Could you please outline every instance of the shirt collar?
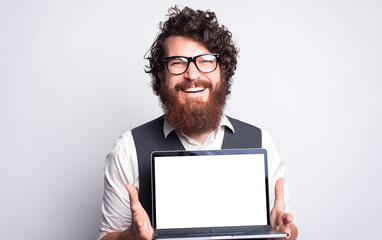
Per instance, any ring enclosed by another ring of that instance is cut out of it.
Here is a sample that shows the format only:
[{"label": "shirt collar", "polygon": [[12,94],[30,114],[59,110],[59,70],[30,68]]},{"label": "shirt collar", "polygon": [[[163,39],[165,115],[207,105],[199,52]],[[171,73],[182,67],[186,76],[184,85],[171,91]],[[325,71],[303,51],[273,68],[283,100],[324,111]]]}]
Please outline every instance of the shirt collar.
[{"label": "shirt collar", "polygon": [[[176,128],[170,125],[166,119],[164,121],[163,129],[164,137],[167,138],[167,137],[170,133],[176,129]],[[235,133],[235,131],[231,123],[225,115],[223,115],[220,122],[219,127],[222,126],[224,126],[230,128],[233,133]]]}]

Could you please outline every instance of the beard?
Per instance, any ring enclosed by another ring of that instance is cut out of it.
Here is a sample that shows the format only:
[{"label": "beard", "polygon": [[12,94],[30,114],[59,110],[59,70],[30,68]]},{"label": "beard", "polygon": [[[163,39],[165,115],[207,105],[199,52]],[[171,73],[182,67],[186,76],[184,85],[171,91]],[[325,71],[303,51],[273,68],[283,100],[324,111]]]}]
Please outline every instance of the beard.
[{"label": "beard", "polygon": [[[200,134],[215,130],[219,126],[225,105],[227,96],[229,92],[228,89],[228,84],[223,78],[214,88],[211,83],[203,81],[194,81],[194,85],[188,81],[184,81],[176,85],[173,89],[168,87],[166,84],[162,83],[160,89],[159,94],[165,114],[165,118],[169,123],[169,124],[187,135],[192,134]],[[186,99],[185,103],[181,103],[177,92],[189,87],[204,87],[209,89],[209,95],[207,101],[203,101],[197,98],[193,99]]]}]

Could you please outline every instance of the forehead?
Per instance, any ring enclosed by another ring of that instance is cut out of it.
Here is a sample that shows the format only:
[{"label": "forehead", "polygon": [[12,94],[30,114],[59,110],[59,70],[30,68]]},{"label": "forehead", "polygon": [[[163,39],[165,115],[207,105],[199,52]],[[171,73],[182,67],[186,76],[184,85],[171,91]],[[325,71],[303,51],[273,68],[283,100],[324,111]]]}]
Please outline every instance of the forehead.
[{"label": "forehead", "polygon": [[191,57],[203,54],[210,53],[211,53],[203,44],[197,41],[187,37],[181,36],[170,36],[166,41],[165,57],[178,56],[182,56]]}]

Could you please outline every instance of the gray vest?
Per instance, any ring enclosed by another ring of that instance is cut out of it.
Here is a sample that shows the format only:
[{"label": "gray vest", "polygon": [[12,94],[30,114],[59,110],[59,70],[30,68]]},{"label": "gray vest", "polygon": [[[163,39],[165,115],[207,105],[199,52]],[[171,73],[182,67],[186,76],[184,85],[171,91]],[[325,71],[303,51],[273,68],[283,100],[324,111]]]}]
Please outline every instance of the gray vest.
[{"label": "gray vest", "polygon": [[[133,129],[132,128],[132,133],[135,144],[138,159],[139,181],[139,199],[151,220],[152,218],[151,193],[151,154],[153,151],[176,150],[185,150],[176,133],[173,130],[165,139],[163,129],[164,118],[162,116],[154,120]],[[222,147],[222,149],[253,148],[262,148],[262,137],[261,130],[256,127],[232,118],[227,117],[231,123],[236,133],[233,133],[230,128],[225,128],[225,132]]]}]

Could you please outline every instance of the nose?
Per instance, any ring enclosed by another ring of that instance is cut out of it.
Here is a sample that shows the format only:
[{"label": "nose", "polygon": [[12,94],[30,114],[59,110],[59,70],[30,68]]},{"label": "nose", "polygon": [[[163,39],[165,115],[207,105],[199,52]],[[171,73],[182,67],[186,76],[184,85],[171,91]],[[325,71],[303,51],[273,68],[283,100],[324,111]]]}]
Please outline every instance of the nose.
[{"label": "nose", "polygon": [[201,74],[199,70],[197,68],[194,62],[190,62],[189,66],[187,70],[184,75],[185,78],[189,80],[193,81],[199,78]]}]

